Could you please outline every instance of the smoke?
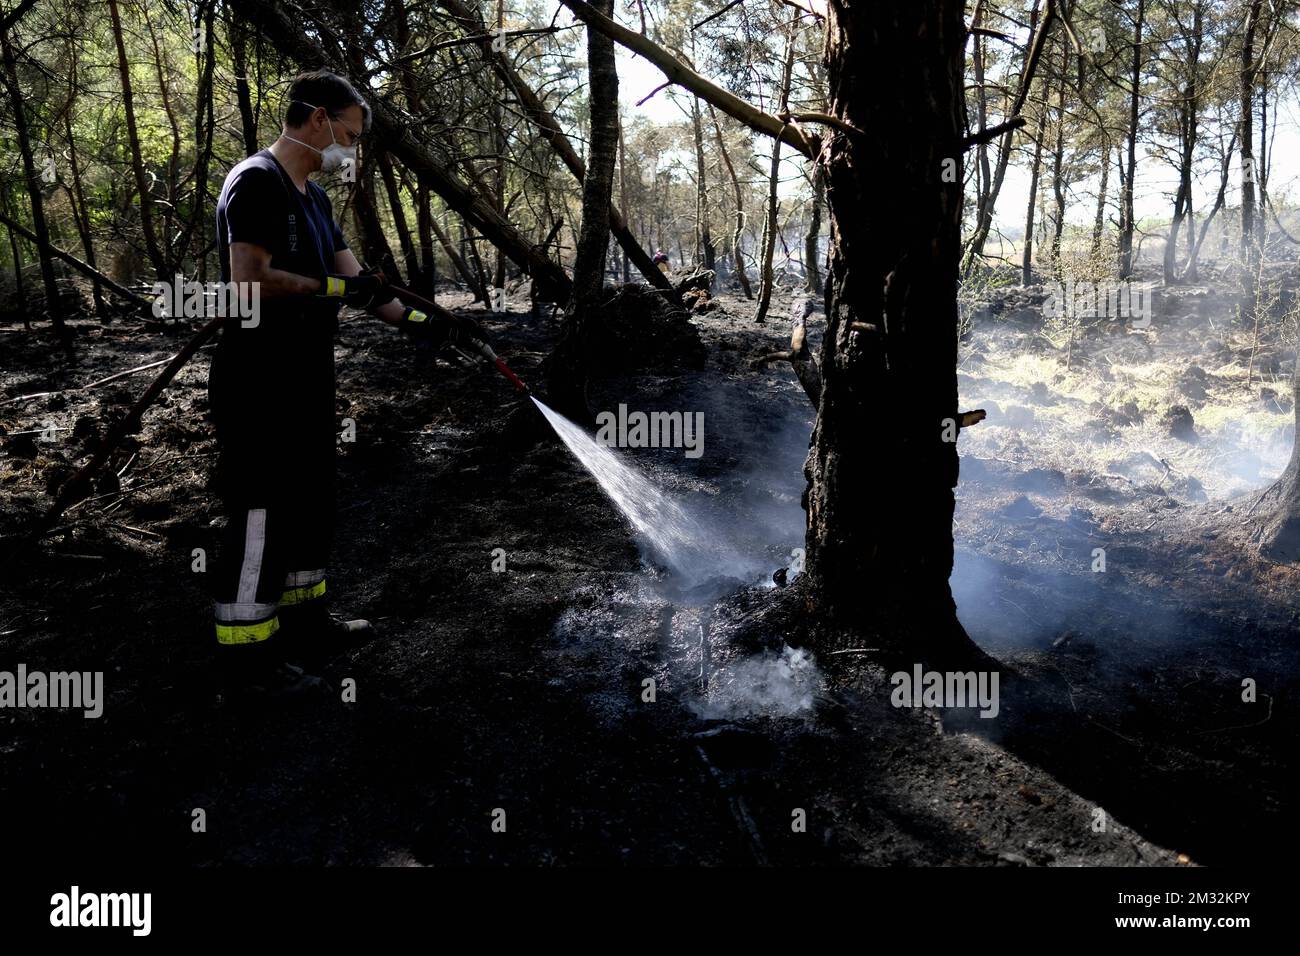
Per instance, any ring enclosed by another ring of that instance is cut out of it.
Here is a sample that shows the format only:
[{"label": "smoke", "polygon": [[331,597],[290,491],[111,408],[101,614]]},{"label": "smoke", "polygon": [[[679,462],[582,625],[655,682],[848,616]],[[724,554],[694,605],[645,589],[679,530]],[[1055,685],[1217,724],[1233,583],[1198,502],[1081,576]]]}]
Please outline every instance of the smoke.
[{"label": "smoke", "polygon": [[823,677],[810,654],[804,650],[785,647],[779,652],[771,652],[742,660],[715,670],[710,677],[707,695],[691,703],[691,708],[698,716],[708,719],[730,719],[764,717],[790,717],[811,714],[815,697],[823,685]]}]

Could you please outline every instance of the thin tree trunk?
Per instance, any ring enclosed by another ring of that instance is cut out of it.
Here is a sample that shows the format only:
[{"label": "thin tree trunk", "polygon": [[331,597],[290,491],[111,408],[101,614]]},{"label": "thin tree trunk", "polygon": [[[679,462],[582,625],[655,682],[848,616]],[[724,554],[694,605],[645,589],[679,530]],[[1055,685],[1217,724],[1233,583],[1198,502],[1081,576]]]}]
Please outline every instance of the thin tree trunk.
[{"label": "thin tree trunk", "polygon": [[417,212],[417,228],[420,248],[421,266],[418,279],[413,287],[417,292],[430,297],[434,295],[436,284],[436,262],[433,245],[434,233],[434,219],[431,206],[431,198],[428,188],[421,184],[415,189],[415,197]]},{"label": "thin tree trunk", "polygon": [[420,262],[404,211],[401,195],[391,158],[385,150],[377,149],[376,155],[389,204],[394,224],[407,268],[408,279],[414,284],[420,272]]},{"label": "thin tree trunk", "polygon": [[[176,244],[176,262],[180,263],[189,249],[192,236],[197,229],[202,236],[206,231],[205,199],[207,192],[208,170],[213,150],[215,123],[213,99],[213,81],[216,55],[214,30],[215,0],[208,0],[208,5],[200,10],[205,42],[202,50],[197,52],[199,81],[196,94],[195,129],[195,162],[188,180],[193,186],[193,201],[182,236]],[[207,282],[207,256],[200,253],[195,261],[199,282]]]},{"label": "thin tree trunk", "polygon": [[1065,143],[1065,95],[1066,91],[1070,48],[1068,43],[1062,41],[1062,53],[1061,74],[1058,80],[1057,115],[1057,126],[1053,154],[1053,188],[1054,210],[1053,231],[1051,243],[1051,258],[1053,273],[1059,279],[1062,273],[1061,252],[1065,205],[1065,185],[1062,181]]},{"label": "thin tree trunk", "polygon": [[51,250],[51,243],[38,172],[33,152],[26,100],[20,87],[14,52],[8,31],[0,31],[5,77],[12,108],[26,187],[31,209],[33,228],[49,317],[64,347],[70,348],[70,337],[64,323]]},{"label": "thin tree trunk", "polygon": [[1039,118],[1035,140],[1025,226],[1022,262],[1022,285],[1027,286],[1032,282],[1033,241],[1035,222],[1035,209],[1041,162],[1042,148],[1042,140],[1045,132],[1046,110],[1045,105]]},{"label": "thin tree trunk", "polygon": [[167,260],[157,240],[153,218],[153,207],[154,199],[150,191],[145,171],[133,102],[133,90],[130,75],[130,65],[127,55],[117,0],[108,0],[117,55],[119,75],[122,88],[122,101],[131,160],[132,171],[139,199],[141,228],[147,255],[158,277],[169,277],[171,271]]},{"label": "thin tree trunk", "polygon": [[[69,71],[70,99],[64,114],[64,131],[68,146],[71,177],[72,200],[74,219],[81,242],[86,263],[92,268],[97,268],[89,211],[85,198],[78,153],[74,136],[72,119],[77,91],[77,61],[74,47]],[[92,280],[92,293],[95,313],[102,316],[106,314],[102,283],[96,278]]]},{"label": "thin tree trunk", "polygon": [[1107,199],[1110,164],[1110,144],[1103,141],[1099,189],[1092,237],[1091,254],[1093,264],[1100,262],[1102,245],[1105,226],[1105,214]]},{"label": "thin tree trunk", "polygon": [[710,105],[710,113],[718,146],[732,185],[736,210],[735,215],[735,226],[732,238],[732,247],[735,265],[736,276],[747,299],[753,299],[753,294],[746,271],[743,255],[742,243],[745,220],[742,189],[733,164],[726,146],[721,127],[715,109]]},{"label": "thin tree trunk", "polygon": [[1133,239],[1135,227],[1134,212],[1134,183],[1136,172],[1136,147],[1139,130],[1140,83],[1143,58],[1142,52],[1145,6],[1145,0],[1138,0],[1135,22],[1135,36],[1132,61],[1129,118],[1129,126],[1127,134],[1127,171],[1123,186],[1122,212],[1123,226],[1120,238],[1119,261],[1119,278],[1124,279],[1131,275],[1133,267]]},{"label": "thin tree trunk", "polygon": [[478,252],[476,242],[470,239],[471,231],[468,222],[462,217],[460,221],[461,244],[464,251],[465,260],[475,277],[471,287],[477,290],[477,294],[483,302],[485,307],[490,309],[492,305],[491,294],[487,275]]},{"label": "thin tree trunk", "polygon": [[[620,115],[618,149],[618,165],[620,200],[619,207],[624,210],[628,208],[627,198],[626,159],[623,126]],[[627,250],[623,247],[621,257],[621,281],[627,284],[630,280],[630,260]]]},{"label": "thin tree trunk", "polygon": [[[764,235],[763,254],[757,312],[755,322],[760,324],[765,322],[772,296],[775,279],[773,263],[778,225],[778,189],[782,141],[775,137],[772,146],[772,154],[768,186],[767,214]],[[779,113],[787,109],[794,55],[794,28],[793,23],[787,30],[779,96],[780,104]]]},{"label": "thin tree trunk", "polygon": [[236,97],[241,123],[241,132],[246,156],[251,156],[259,150],[256,118],[252,104],[247,61],[247,30],[231,15],[227,6],[227,33],[233,61]]},{"label": "thin tree trunk", "polygon": [[822,277],[820,267],[820,250],[821,212],[825,194],[824,179],[819,166],[814,163],[812,171],[813,194],[809,228],[805,238],[805,263],[806,291],[819,295],[822,291]]},{"label": "thin tree trunk", "polygon": [[715,250],[709,228],[709,200],[707,178],[707,169],[703,143],[703,134],[701,114],[698,98],[692,98],[692,125],[697,166],[696,214],[697,256],[701,257],[704,268],[708,270],[715,270]]},{"label": "thin tree trunk", "polygon": [[[964,271],[969,272],[982,255],[991,227],[994,210],[1011,158],[1014,133],[1007,133],[1000,138],[998,160],[991,184],[984,195],[980,195],[977,207],[975,230],[967,251]],[[1029,61],[1030,47],[1036,34],[1043,0],[1034,0],[1028,24],[1028,38],[1021,69],[1020,86],[1024,88]]]},{"label": "thin tree trunk", "polygon": [[[171,153],[168,161],[165,185],[165,201],[162,205],[162,234],[165,244],[173,235],[181,149],[181,131],[171,99],[170,86],[166,73],[168,64],[165,51],[160,47],[153,17],[146,0],[140,0],[145,23],[151,43],[155,73],[164,114],[167,118],[171,134]],[[184,250],[177,251],[175,256],[164,244],[163,253],[171,263],[173,259],[178,267]]]},{"label": "thin tree trunk", "polygon": [[1234,129],[1226,151],[1223,155],[1220,186],[1214,203],[1209,214],[1202,220],[1201,227],[1183,272],[1184,278],[1189,281],[1195,281],[1198,276],[1197,264],[1201,247],[1210,226],[1217,213],[1224,207],[1226,198],[1226,189],[1230,178],[1231,160],[1236,145],[1237,131]]},{"label": "thin tree trunk", "polygon": [[[6,230],[8,234],[13,266],[15,289],[18,302],[27,302],[26,284],[23,275],[23,261],[21,249],[12,225],[6,222]],[[23,309],[23,316],[24,327],[26,331],[31,331],[30,316],[29,310]],[[6,215],[10,214],[8,195],[4,196],[4,204]]]},{"label": "thin tree trunk", "polygon": [[1243,32],[1239,81],[1241,129],[1240,141],[1242,149],[1241,162],[1241,255],[1242,259],[1243,315],[1253,311],[1255,303],[1255,275],[1258,267],[1259,251],[1255,230],[1256,174],[1254,159],[1253,92],[1255,81],[1254,42],[1263,0],[1253,0],[1247,11]]},{"label": "thin tree trunk", "polygon": [[439,224],[436,218],[430,215],[430,227],[436,236],[449,260],[465,281],[467,289],[475,296],[474,301],[482,301],[487,305],[486,291],[483,287],[481,276],[475,275],[463,256],[458,252],[447,234]]},{"label": "thin tree trunk", "polygon": [[[354,170],[357,174],[351,199],[356,224],[362,240],[362,260],[366,265],[379,268],[388,276],[402,282],[402,274],[398,268],[395,257],[385,235],[374,200],[373,177],[374,165],[367,154],[359,158]],[[383,146],[367,144],[378,153]]]}]

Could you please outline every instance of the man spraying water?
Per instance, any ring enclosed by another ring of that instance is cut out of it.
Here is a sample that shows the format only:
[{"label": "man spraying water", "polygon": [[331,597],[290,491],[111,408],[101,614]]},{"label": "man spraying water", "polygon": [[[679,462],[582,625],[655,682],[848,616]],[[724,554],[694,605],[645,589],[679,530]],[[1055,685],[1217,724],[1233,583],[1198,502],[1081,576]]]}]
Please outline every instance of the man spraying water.
[{"label": "man spraying water", "polygon": [[209,396],[219,447],[216,481],[228,519],[212,579],[218,659],[228,690],[238,694],[279,695],[324,689],[324,682],[288,662],[297,660],[313,667],[373,634],[368,621],[336,619],[328,610],[327,569],[334,520],[335,422],[334,338],[340,306],[364,309],[414,336],[481,352],[490,349],[478,324],[440,309],[421,310],[400,304],[382,273],[363,272],[334,219],[328,194],[309,177],[355,166],[357,145],[370,126],[370,108],[347,79],[319,70],[295,77],[289,89],[282,133],[275,142],[236,165],[227,176],[217,206],[217,239],[223,280],[252,288],[260,307],[257,322],[230,322],[224,327],[210,373]]}]

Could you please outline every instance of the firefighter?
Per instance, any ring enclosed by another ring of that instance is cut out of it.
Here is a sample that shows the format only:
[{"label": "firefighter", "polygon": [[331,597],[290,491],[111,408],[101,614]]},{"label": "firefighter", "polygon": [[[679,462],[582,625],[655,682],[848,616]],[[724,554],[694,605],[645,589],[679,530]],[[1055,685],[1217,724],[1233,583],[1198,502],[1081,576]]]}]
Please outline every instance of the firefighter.
[{"label": "firefighter", "polygon": [[311,673],[333,656],[372,637],[369,621],[340,619],[330,610],[331,592],[327,570],[333,523],[336,444],[334,338],[341,306],[363,309],[419,339],[471,347],[487,338],[472,319],[444,320],[401,305],[380,273],[364,272],[344,239],[325,190],[309,177],[355,166],[355,147],[371,125],[369,105],[346,79],[324,70],[296,76],[289,88],[282,132],[275,142],[236,165],[227,176],[217,206],[217,239],[223,280],[248,293],[257,306],[251,319],[227,321],[209,375],[209,399],[219,447],[215,481],[227,519],[212,578],[218,658],[227,693],[279,696],[328,690],[326,683]]},{"label": "firefighter", "polygon": [[661,272],[666,275],[670,272],[669,256],[661,249],[658,249],[653,257],[653,261],[658,267]]}]

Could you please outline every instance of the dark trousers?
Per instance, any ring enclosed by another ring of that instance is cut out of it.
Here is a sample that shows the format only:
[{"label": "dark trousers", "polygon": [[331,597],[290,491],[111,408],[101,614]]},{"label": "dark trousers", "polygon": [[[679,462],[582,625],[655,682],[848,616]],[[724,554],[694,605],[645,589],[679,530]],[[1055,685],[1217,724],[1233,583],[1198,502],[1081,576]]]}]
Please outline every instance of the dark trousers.
[{"label": "dark trousers", "polygon": [[224,421],[218,416],[219,458],[215,480],[227,520],[210,578],[218,643],[235,648],[267,643],[280,628],[279,611],[284,607],[313,605],[325,598],[327,568],[335,518],[335,453],[333,432],[318,428],[309,433],[293,428],[278,441],[258,439],[258,432],[241,428],[243,421]]}]

